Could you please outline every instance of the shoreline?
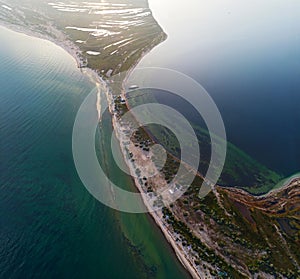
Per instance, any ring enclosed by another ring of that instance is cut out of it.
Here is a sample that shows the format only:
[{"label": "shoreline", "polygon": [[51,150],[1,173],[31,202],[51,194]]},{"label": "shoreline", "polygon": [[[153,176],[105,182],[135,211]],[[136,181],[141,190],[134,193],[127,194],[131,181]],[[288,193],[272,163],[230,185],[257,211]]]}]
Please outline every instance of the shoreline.
[{"label": "shoreline", "polygon": [[[184,253],[177,244],[175,240],[172,236],[172,234],[166,227],[163,221],[162,214],[163,213],[159,214],[158,211],[154,211],[152,206],[148,202],[143,195],[141,195],[144,204],[149,211],[147,213],[154,221],[161,231],[168,242],[171,246],[176,256],[185,269],[188,271],[192,278],[200,278],[195,268],[185,256]],[[123,157],[124,160],[129,169],[136,188],[137,188],[140,193],[144,193],[144,192],[140,184],[136,175],[135,174],[135,170],[129,159],[126,158],[126,154],[125,145],[121,143],[122,141],[121,130],[122,126],[118,122],[114,114],[111,111],[113,126],[115,130],[116,136],[119,142]],[[125,96],[125,91],[124,84],[131,73],[131,71],[137,66],[135,66],[130,70],[128,71],[126,76],[122,85],[122,93],[123,99]],[[148,54],[145,52],[144,56]]]},{"label": "shoreline", "polygon": [[[103,80],[96,70],[86,67],[87,68],[80,69],[81,73],[87,76],[97,87],[97,96],[96,107],[98,114],[99,122],[101,115],[101,98],[100,93],[105,94],[108,103],[111,116],[112,125],[115,131],[122,153],[123,159],[130,171],[133,182],[140,193],[145,193],[139,183],[138,179],[135,175],[135,170],[126,155],[125,145],[122,142],[122,124],[118,122],[116,115],[113,112],[114,101],[112,92],[109,89],[109,83]],[[176,256],[184,267],[193,278],[203,278],[204,274],[201,274],[199,270],[195,268],[195,267],[182,248],[175,240],[173,232],[168,229],[162,217],[162,213],[159,211],[153,211],[152,207],[142,195],[143,203],[149,210],[148,214],[154,221],[159,228],[170,245]],[[44,40],[50,41],[67,52],[75,61],[78,65],[80,58],[77,54],[82,52],[76,45],[65,37],[65,41],[61,41],[46,35],[44,36],[38,32],[36,33],[32,30],[26,30],[29,32],[23,32],[26,28],[19,27],[11,28],[11,25],[4,25],[0,21],[0,25],[13,31]],[[121,95],[125,100],[126,98],[125,84],[127,79],[139,63],[149,52],[146,51],[140,58],[138,62],[134,65],[126,72],[126,76],[122,83]],[[287,182],[283,184],[280,188],[272,190],[266,194],[257,196],[249,194],[256,197],[263,197],[267,195],[270,195],[279,190],[281,190],[287,187],[292,183],[291,179],[287,179]],[[294,178],[294,179],[299,178],[299,176]]]},{"label": "shoreline", "polygon": [[[23,34],[27,36],[49,41],[67,52],[74,60],[78,68],[80,59],[77,53],[81,53],[79,48],[65,36],[60,40],[54,38],[47,35],[44,35],[36,31],[20,26],[0,21],[0,26],[6,28],[15,32]],[[192,278],[200,278],[193,266],[188,260],[180,249],[173,238],[171,233],[165,226],[157,211],[151,210],[151,207],[143,197],[142,199],[144,204],[149,210],[148,215],[152,218],[163,234],[165,238],[170,245],[176,256],[182,265],[188,272]],[[121,134],[120,136],[121,127],[112,111],[113,99],[108,89],[106,89],[104,93],[107,99],[112,120],[112,125],[115,130],[117,138],[119,142],[122,153],[123,159],[129,169],[132,176],[133,182],[140,193],[144,192],[139,184],[137,179],[134,174],[134,170],[126,158],[126,152],[122,143],[121,145]],[[98,113],[99,121],[101,116],[100,93],[101,87],[107,87],[107,83],[103,80],[96,71],[88,67],[81,69],[82,74],[86,75],[93,84],[94,82],[98,90],[96,108]],[[122,83],[122,96],[124,93],[124,83],[134,69],[144,56],[148,54],[150,50],[144,53],[136,64],[132,66],[130,70],[126,73],[126,77]]]},{"label": "shoreline", "polygon": [[77,65],[77,67],[79,66],[80,58],[79,58],[77,53],[81,53],[81,50],[60,31],[56,29],[55,30],[59,32],[60,38],[54,38],[49,35],[45,35],[35,30],[29,29],[25,27],[18,25],[16,25],[2,21],[0,21],[0,26],[21,34],[23,34],[27,36],[37,38],[42,40],[49,41],[59,47],[66,51],[75,61]]}]

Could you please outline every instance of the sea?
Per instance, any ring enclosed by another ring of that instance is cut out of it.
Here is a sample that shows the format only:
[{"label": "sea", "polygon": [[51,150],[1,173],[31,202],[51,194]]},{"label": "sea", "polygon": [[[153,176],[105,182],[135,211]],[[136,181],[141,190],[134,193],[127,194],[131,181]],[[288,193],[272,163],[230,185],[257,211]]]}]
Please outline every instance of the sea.
[{"label": "sea", "polygon": [[[61,48],[48,41],[32,37],[0,27],[1,44],[0,49],[0,222],[0,278],[99,278],[103,279],[124,278],[190,278],[161,232],[148,214],[131,214],[121,213],[105,206],[93,198],[82,184],[77,174],[72,157],[72,131],[76,114],[82,102],[96,86],[77,67],[75,60]],[[126,188],[134,190],[133,180],[115,167],[110,167],[110,174]],[[104,154],[111,146],[103,146],[99,145],[95,148],[110,162],[109,154]],[[101,127],[103,134],[111,132],[111,122],[109,118]],[[89,109],[96,111],[96,104]]]},{"label": "sea", "polygon": [[[72,157],[72,130],[76,114],[85,97],[95,86],[78,68],[73,58],[60,48],[47,41],[27,36],[1,27],[0,62],[0,272],[0,278],[173,278],[189,278],[188,274],[179,262],[170,246],[150,216],[146,214],[124,214],[106,207],[93,198],[82,184],[77,174]],[[290,176],[300,170],[300,128],[300,32],[300,2],[292,0],[217,1],[191,0],[185,2],[169,0],[150,0],[149,3],[155,17],[169,38],[146,55],[139,65],[168,68],[179,71],[193,78],[203,86],[213,99],[221,112],[229,141],[262,164],[284,176]],[[126,188],[134,190],[134,185],[130,178],[115,167],[111,167],[108,172]],[[105,154],[108,165],[111,159],[105,151],[111,148],[99,143],[98,152]],[[111,125],[109,119],[101,128],[104,135],[111,133]]]},{"label": "sea", "polygon": [[150,0],[149,4],[153,14],[168,36],[167,40],[155,48],[143,58],[137,67],[157,67],[175,70],[191,77],[205,88],[216,104],[222,116],[227,134],[227,140],[261,164],[283,176],[290,176],[300,171],[300,125],[300,34],[299,30],[300,22],[300,2],[291,0],[270,1],[266,0],[243,1],[191,0],[185,2],[168,0]]}]

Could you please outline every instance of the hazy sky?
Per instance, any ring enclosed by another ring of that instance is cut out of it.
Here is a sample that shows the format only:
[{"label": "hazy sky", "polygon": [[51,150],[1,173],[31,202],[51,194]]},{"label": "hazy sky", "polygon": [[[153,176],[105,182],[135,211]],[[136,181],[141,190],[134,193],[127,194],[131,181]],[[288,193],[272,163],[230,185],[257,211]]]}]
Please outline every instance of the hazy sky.
[{"label": "hazy sky", "polygon": [[[173,0],[148,0],[154,15],[169,37],[165,44],[173,45],[172,53],[165,53],[171,60],[175,56],[183,52],[205,52],[209,56],[211,52],[214,56],[218,53],[211,51],[212,49],[219,48],[221,43],[224,49],[229,48],[234,51],[233,45],[238,45],[242,44],[251,51],[255,48],[262,51],[274,44],[283,44],[300,43],[300,1],[296,0],[247,0],[243,1],[231,0],[187,0],[183,1]],[[164,48],[167,52],[169,48]]]}]

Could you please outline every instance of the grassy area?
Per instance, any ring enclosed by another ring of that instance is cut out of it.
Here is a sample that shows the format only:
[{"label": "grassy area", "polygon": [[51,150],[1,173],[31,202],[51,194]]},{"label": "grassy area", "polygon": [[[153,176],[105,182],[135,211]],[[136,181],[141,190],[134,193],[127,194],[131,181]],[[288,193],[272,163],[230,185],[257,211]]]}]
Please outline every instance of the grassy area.
[{"label": "grassy area", "polygon": [[201,242],[201,240],[193,235],[192,231],[187,227],[185,223],[177,219],[168,208],[163,208],[164,219],[165,219],[167,223],[171,225],[175,233],[180,235],[183,246],[190,246],[197,254],[199,260],[194,261],[196,265],[200,265],[200,260],[207,262],[215,267],[214,269],[210,270],[211,275],[216,276],[219,278],[247,278],[238,272],[227,263],[211,249]]},{"label": "grassy area", "polygon": [[[276,213],[269,213],[254,206],[245,204],[236,199],[227,189],[219,189],[219,198],[212,192],[203,199],[199,199],[198,194],[203,181],[198,175],[184,195],[169,208],[163,208],[164,217],[172,229],[180,235],[183,245],[191,247],[197,254],[198,260],[194,264],[199,265],[202,259],[213,266],[210,273],[217,278],[243,278],[234,266],[248,268],[252,275],[259,271],[264,271],[279,279],[279,273],[289,278],[299,278],[300,274],[291,260],[290,250],[297,261],[300,261],[299,247],[300,243],[299,206],[292,204],[288,210],[279,209]],[[120,96],[125,72],[134,66],[144,54],[167,37],[150,13],[146,1],[128,0],[121,9],[142,9],[137,14],[109,13],[95,14],[96,9],[80,13],[63,12],[49,6],[46,2],[34,0],[26,2],[20,8],[18,2],[12,0],[11,4],[15,7],[14,13],[4,12],[0,13],[0,19],[4,18],[9,22],[27,26],[50,36],[55,36],[51,27],[55,27],[62,32],[80,48],[82,59],[87,61],[89,67],[95,70],[108,81],[109,89],[115,97],[115,109],[119,118],[129,110]],[[233,145],[229,143],[226,163],[219,184],[239,187],[255,194],[268,192],[282,177],[260,164]],[[166,181],[171,182],[177,172],[181,153],[178,141],[170,130],[156,125],[150,125],[140,129],[131,136],[138,148],[147,151],[157,142],[164,146],[168,152],[166,164],[162,168]],[[191,123],[197,135],[201,153],[200,172],[205,174],[210,160],[210,138],[208,132],[192,119]],[[138,90],[127,94],[127,98],[131,107],[151,102],[158,103],[153,93]],[[190,135],[183,129],[181,133],[187,150],[193,150]],[[217,247],[213,248],[203,242],[200,235],[205,235]],[[177,124],[180,128],[182,124],[179,119],[168,119],[168,115],[157,115]],[[148,185],[147,178],[140,177],[149,192],[153,191],[152,185]],[[87,28],[93,31],[71,29],[66,27]],[[89,51],[99,52],[99,55],[88,55]],[[145,109],[144,114],[151,113]],[[111,162],[110,166],[117,167]],[[276,228],[282,233],[281,237]],[[113,0],[110,3],[118,3]]]},{"label": "grassy area", "polygon": [[[227,143],[227,156],[222,174],[218,182],[219,185],[238,187],[243,189],[253,194],[262,194],[271,190],[282,178],[280,175],[264,166],[239,149],[231,143]],[[179,144],[176,138],[170,130],[164,127],[157,125],[149,125],[146,129],[159,143],[163,145],[166,150],[178,158],[180,158],[180,149]],[[197,136],[201,153],[201,159],[198,170],[204,175],[207,171],[210,160],[211,142],[209,134],[207,130],[201,127],[192,119],[190,122]],[[159,103],[152,91],[150,90],[135,90],[127,94],[130,106],[133,107],[143,104],[150,103]],[[182,132],[184,140],[185,148],[193,150],[191,140],[190,141],[191,135],[182,127]],[[172,119],[178,126],[183,125],[180,119]],[[156,116],[164,119],[167,119],[167,115]],[[172,106],[172,98],[169,105]],[[145,114],[150,112],[144,111]],[[222,141],[222,139],[218,139],[218,141]]]},{"label": "grassy area", "polygon": [[[59,36],[56,30],[60,30],[70,40],[79,47],[81,53],[82,61],[87,61],[87,66],[92,69],[96,70],[104,79],[109,79],[132,68],[141,58],[143,54],[149,51],[166,38],[166,35],[157,23],[151,13],[147,1],[139,1],[131,0],[121,1],[111,0],[104,4],[95,2],[85,2],[77,0],[70,2],[56,2],[50,3],[38,0],[23,1],[21,7],[17,1],[12,0],[10,4],[14,11],[0,11],[0,20],[24,26],[31,29],[59,40]],[[89,54],[92,53],[98,53],[97,55]],[[109,9],[114,11],[112,14]]]},{"label": "grassy area", "polygon": [[[250,202],[250,206],[245,204],[233,197],[230,191],[219,188],[219,201],[214,193],[212,192],[203,199],[199,199],[197,194],[202,181],[199,177],[181,199],[177,201],[169,210],[177,218],[175,222],[175,228],[185,227],[183,235],[195,234],[199,229],[199,234],[207,233],[211,241],[219,245],[215,250],[224,257],[231,260],[237,264],[245,264],[248,268],[252,275],[260,271],[272,274],[277,279],[280,273],[288,278],[298,278],[299,272],[291,259],[291,255],[299,264],[300,260],[300,254],[297,245],[299,245],[299,226],[298,211],[286,210],[283,215],[280,210],[271,213],[265,212],[256,206],[255,198],[252,204],[250,196],[246,199]],[[207,255],[204,255],[199,252],[200,258],[207,260]],[[263,208],[267,208],[271,203],[267,201]],[[205,224],[198,227],[193,224]],[[198,243],[197,247],[202,247]]]}]

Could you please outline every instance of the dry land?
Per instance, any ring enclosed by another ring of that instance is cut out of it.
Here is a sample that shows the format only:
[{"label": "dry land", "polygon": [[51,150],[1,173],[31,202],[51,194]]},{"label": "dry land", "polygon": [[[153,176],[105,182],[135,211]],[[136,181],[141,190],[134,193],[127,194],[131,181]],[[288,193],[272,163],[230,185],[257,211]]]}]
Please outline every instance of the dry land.
[{"label": "dry land", "polygon": [[[184,177],[177,177],[174,182],[180,161],[172,152],[160,152],[154,148],[158,143],[146,129],[133,130],[136,119],[133,114],[130,120],[123,121],[122,116],[130,110],[124,86],[126,78],[144,55],[168,37],[154,19],[146,1],[128,1],[122,6],[115,0],[105,4],[74,1],[78,4],[68,2],[42,3],[38,1],[20,6],[18,2],[3,3],[0,12],[0,21],[13,29],[52,41],[66,50],[75,58],[77,64],[96,84],[99,90],[104,90],[108,101],[113,124],[124,158],[134,178],[135,184],[143,198],[145,205],[171,245],[182,263],[194,278],[300,278],[299,266],[300,260],[300,204],[299,179],[294,179],[285,187],[263,196],[254,196],[241,189],[214,185],[209,195],[201,200],[198,194],[204,178],[199,172],[192,184],[187,190],[184,184]],[[187,172],[198,172],[189,168],[188,164],[183,164]],[[100,116],[100,95],[99,93],[97,107]],[[177,194],[179,198],[175,201],[170,202]]]}]

